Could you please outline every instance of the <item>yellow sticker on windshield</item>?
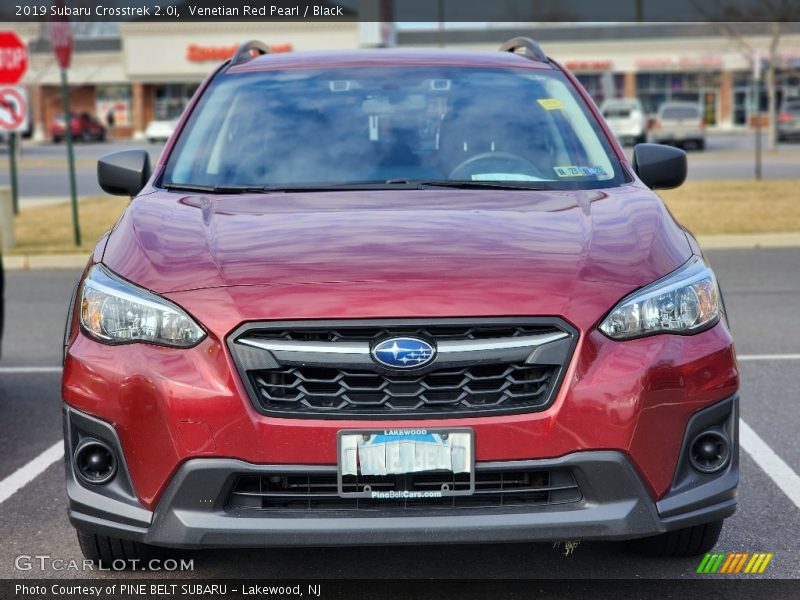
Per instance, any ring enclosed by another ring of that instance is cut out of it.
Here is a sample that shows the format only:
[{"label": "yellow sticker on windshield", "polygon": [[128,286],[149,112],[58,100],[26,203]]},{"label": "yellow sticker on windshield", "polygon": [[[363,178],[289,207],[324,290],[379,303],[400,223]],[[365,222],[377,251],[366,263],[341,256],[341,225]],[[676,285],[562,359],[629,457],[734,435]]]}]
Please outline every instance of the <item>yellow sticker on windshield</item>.
[{"label": "yellow sticker on windshield", "polygon": [[536,101],[546,110],[556,110],[563,109],[564,107],[561,101],[555,98],[543,98]]}]

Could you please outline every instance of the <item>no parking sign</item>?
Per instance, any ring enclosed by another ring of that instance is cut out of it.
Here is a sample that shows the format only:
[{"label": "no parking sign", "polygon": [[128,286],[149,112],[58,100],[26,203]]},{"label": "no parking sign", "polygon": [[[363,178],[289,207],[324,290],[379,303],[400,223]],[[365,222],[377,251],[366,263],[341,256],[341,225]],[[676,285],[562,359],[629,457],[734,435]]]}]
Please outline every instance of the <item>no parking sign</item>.
[{"label": "no parking sign", "polygon": [[27,89],[20,87],[4,87],[0,89],[0,129],[9,132],[26,130],[28,127],[28,104]]}]

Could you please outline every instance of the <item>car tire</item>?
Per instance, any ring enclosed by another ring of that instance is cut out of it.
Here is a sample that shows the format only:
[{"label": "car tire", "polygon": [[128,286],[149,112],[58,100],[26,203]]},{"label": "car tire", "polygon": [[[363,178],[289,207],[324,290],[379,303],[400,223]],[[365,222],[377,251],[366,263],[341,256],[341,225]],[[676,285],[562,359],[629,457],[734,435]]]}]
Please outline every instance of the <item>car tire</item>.
[{"label": "car tire", "polygon": [[703,140],[696,140],[695,144],[695,148],[699,151],[704,151],[705,149],[705,141]]},{"label": "car tire", "polygon": [[78,540],[82,554],[88,560],[108,568],[112,567],[117,568],[124,564],[125,568],[145,567],[149,561],[160,556],[159,548],[138,542],[112,537],[77,531]]},{"label": "car tire", "polygon": [[722,529],[723,520],[680,529],[649,537],[632,540],[628,543],[630,548],[637,553],[653,557],[688,557],[706,553],[717,543]]},{"label": "car tire", "polygon": [[52,138],[52,142],[55,144],[57,144],[61,143],[62,138],[57,136],[55,136]]}]

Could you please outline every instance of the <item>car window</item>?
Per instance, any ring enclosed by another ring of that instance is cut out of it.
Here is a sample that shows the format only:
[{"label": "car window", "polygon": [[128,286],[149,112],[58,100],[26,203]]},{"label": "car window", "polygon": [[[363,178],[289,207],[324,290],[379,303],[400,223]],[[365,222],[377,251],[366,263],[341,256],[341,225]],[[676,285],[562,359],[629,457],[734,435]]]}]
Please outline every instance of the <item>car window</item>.
[{"label": "car window", "polygon": [[634,109],[631,107],[620,106],[618,107],[614,107],[606,108],[603,112],[604,117],[609,118],[625,118],[630,117]]},{"label": "car window", "polygon": [[675,106],[671,107],[666,107],[663,109],[661,118],[666,119],[688,119],[699,118],[700,113],[698,108],[688,106],[686,107],[680,107]]},{"label": "car window", "polygon": [[289,186],[328,183],[351,184],[397,180],[429,180],[541,182],[548,187],[603,187],[625,181],[625,175],[588,108],[562,73],[511,69],[393,67],[309,70],[266,71],[218,76],[201,98],[168,160],[162,183],[213,186]]},{"label": "car window", "polygon": [[796,101],[798,102],[786,102],[784,110],[788,111],[792,111],[795,112],[800,111],[800,101]]}]

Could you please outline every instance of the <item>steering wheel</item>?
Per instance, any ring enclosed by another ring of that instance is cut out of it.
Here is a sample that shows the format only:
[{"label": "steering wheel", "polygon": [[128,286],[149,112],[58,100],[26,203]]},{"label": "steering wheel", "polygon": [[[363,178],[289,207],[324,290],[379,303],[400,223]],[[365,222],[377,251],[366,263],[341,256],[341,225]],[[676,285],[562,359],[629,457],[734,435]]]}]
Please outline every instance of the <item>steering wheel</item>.
[{"label": "steering wheel", "polygon": [[[508,152],[484,152],[475,155],[465,160],[455,167],[450,173],[448,178],[454,180],[463,180],[470,179],[472,174],[478,172],[475,167],[483,163],[487,163],[487,168],[492,168],[497,172],[523,174],[533,176],[540,177],[540,171],[531,161],[519,155]],[[500,165],[496,167],[488,167],[491,162]]]}]

